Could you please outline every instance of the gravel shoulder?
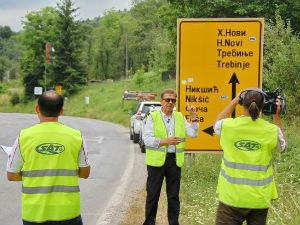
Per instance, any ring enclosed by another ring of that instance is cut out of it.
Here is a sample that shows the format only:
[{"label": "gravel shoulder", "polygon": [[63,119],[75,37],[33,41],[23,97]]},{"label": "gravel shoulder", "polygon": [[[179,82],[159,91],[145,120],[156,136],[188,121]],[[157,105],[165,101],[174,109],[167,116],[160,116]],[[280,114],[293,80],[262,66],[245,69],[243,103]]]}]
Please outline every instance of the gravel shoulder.
[{"label": "gravel shoulder", "polygon": [[[130,147],[131,160],[125,171],[121,181],[122,183],[115,193],[107,207],[100,217],[96,225],[111,225],[124,224],[128,217],[128,213],[132,210],[132,206],[136,205],[135,202],[138,201],[138,205],[141,205],[141,201],[144,201],[141,196],[141,192],[145,193],[144,192],[147,174],[146,170],[145,159],[145,154],[140,151],[139,145],[131,142]],[[129,138],[129,130],[124,128],[123,134]],[[143,212],[137,213],[144,217],[144,209],[145,208],[141,209]]]}]

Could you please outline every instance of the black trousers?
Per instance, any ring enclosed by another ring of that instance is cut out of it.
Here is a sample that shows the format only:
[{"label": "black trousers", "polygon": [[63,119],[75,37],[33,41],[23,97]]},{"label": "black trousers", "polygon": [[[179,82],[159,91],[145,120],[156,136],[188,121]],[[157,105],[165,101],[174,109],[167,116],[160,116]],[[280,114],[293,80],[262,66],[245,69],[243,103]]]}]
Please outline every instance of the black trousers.
[{"label": "black trousers", "polygon": [[82,219],[80,214],[78,217],[68,220],[60,221],[49,221],[41,223],[32,222],[24,221],[23,219],[23,225],[83,225]]},{"label": "black trousers", "polygon": [[162,184],[165,176],[166,178],[166,187],[168,203],[168,220],[170,225],[179,225],[178,219],[179,215],[180,207],[179,195],[180,187],[181,172],[181,168],[176,165],[176,158],[175,153],[168,153],[167,155],[165,164],[161,167],[157,167],[147,166],[148,175],[147,182],[147,195],[146,200],[145,221],[142,225],[154,225],[155,223],[158,205]]}]

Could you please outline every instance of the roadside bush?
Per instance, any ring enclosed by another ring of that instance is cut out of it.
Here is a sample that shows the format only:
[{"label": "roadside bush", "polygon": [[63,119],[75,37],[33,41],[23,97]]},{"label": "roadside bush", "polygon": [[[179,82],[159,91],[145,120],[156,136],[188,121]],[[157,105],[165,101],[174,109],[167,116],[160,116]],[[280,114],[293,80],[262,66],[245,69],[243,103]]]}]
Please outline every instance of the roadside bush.
[{"label": "roadside bush", "polygon": [[144,72],[144,67],[140,68],[142,69],[137,70],[137,71],[134,76],[133,78],[136,85],[139,87],[144,83],[144,76],[143,78]]},{"label": "roadside bush", "polygon": [[275,22],[272,21],[266,24],[265,31],[264,59],[263,80],[264,88],[274,91],[277,88],[281,88],[283,92],[287,97],[287,114],[296,116],[299,115],[300,109],[300,88],[300,44],[299,35],[294,35],[289,22],[286,24],[277,13]]},{"label": "roadside bush", "polygon": [[18,94],[16,93],[14,93],[10,99],[10,101],[13,106],[19,103],[20,103],[20,98]]},{"label": "roadside bush", "polygon": [[26,104],[30,101],[29,100],[24,93],[20,95],[20,103]]},{"label": "roadside bush", "polygon": [[0,94],[3,94],[4,92],[4,88],[2,84],[0,82]]}]

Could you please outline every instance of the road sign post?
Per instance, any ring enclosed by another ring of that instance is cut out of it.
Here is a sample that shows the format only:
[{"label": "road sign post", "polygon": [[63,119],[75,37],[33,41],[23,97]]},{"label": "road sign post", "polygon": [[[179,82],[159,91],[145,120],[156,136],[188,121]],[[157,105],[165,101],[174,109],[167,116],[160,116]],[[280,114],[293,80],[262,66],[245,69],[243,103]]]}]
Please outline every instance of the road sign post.
[{"label": "road sign post", "polygon": [[41,87],[34,87],[34,95],[42,95],[43,91],[43,88]]},{"label": "road sign post", "polygon": [[[214,134],[213,126],[216,117],[237,94],[242,90],[251,87],[261,87],[262,59],[263,29],[264,19],[250,19],[178,19],[177,28],[178,35],[177,42],[177,82],[178,102],[177,109],[185,115],[188,121],[190,120],[188,111],[186,110],[187,102],[197,107],[197,115],[200,127],[197,139],[187,138],[186,147],[186,152],[221,152],[218,135]],[[232,118],[241,115],[242,111],[242,107],[237,107],[236,111],[232,113]]]}]

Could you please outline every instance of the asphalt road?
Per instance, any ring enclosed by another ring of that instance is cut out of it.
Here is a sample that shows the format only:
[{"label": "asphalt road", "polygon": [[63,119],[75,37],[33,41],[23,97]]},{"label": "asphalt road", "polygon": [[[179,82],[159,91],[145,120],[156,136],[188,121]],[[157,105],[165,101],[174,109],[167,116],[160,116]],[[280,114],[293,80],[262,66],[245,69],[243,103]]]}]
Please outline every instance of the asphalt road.
[{"label": "asphalt road", "polygon": [[[70,117],[62,117],[59,121],[76,129],[80,129],[86,141],[89,154],[89,158],[92,168],[90,178],[86,180],[80,178],[81,198],[81,213],[85,225],[94,225],[117,224],[122,214],[126,209],[123,208],[127,197],[142,186],[144,182],[145,169],[143,159],[145,155],[140,153],[137,147],[133,145],[129,138],[129,131],[123,127],[118,125],[106,122],[90,119]],[[6,178],[6,169],[7,155],[1,150],[0,155],[0,225],[18,225],[22,224],[21,213],[21,182],[8,182]],[[36,115],[28,114],[0,113],[0,145],[12,146],[12,145],[20,130],[39,122]]]}]

